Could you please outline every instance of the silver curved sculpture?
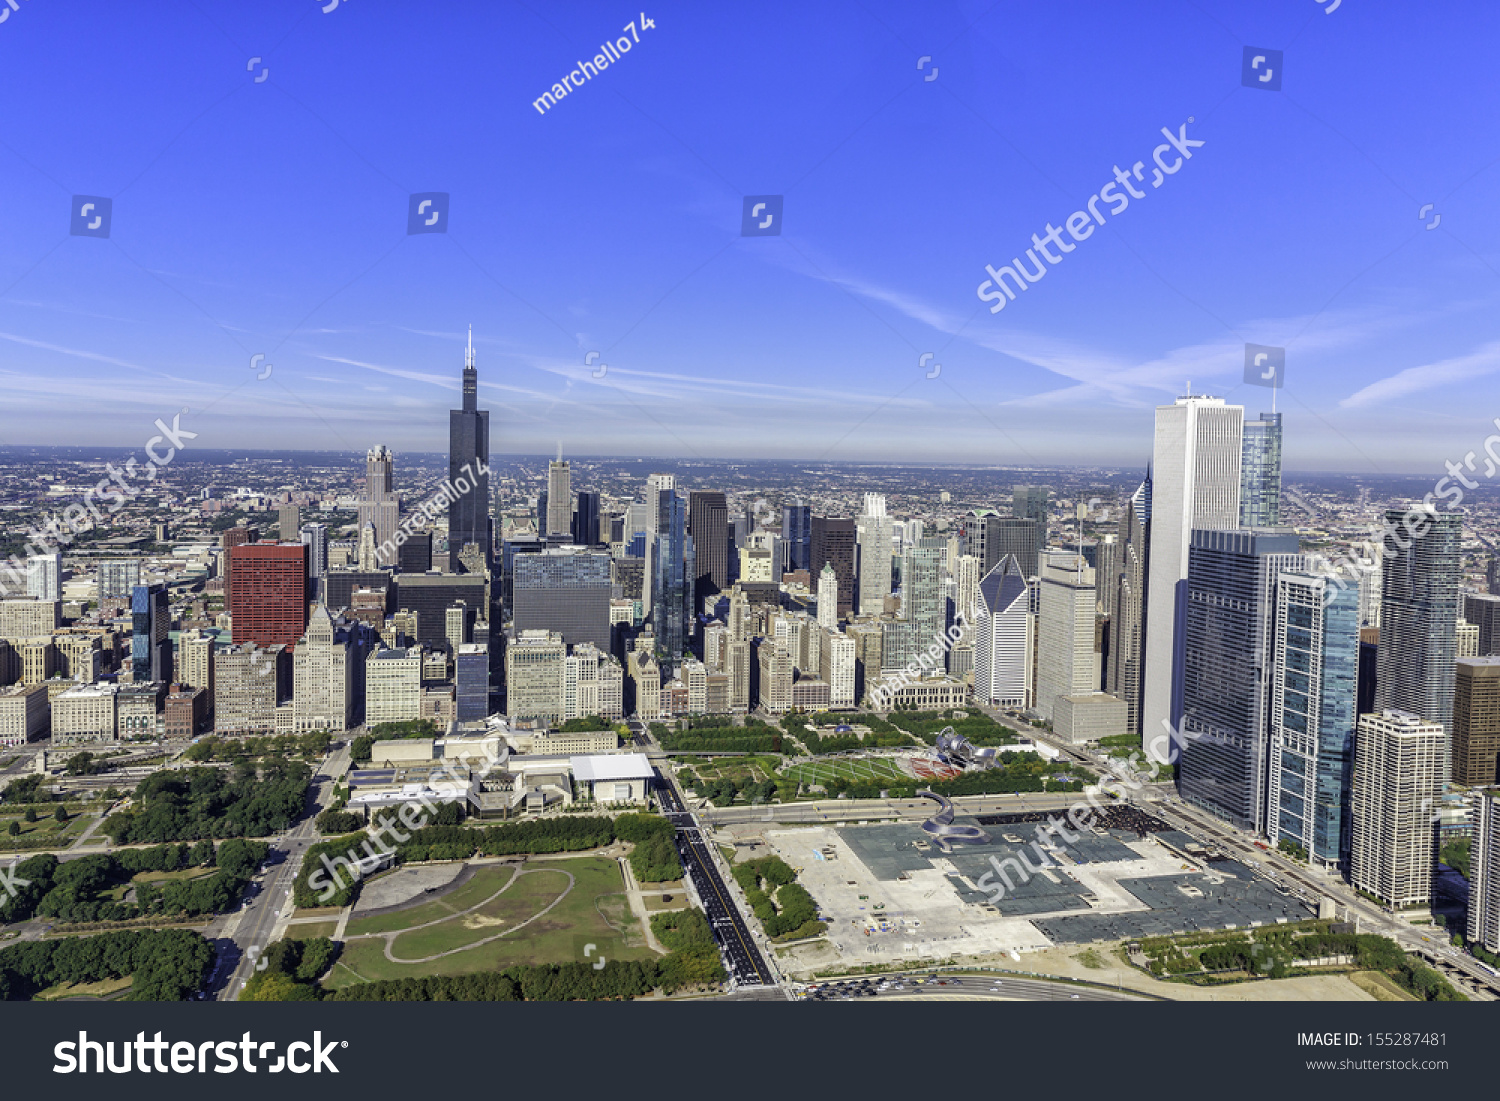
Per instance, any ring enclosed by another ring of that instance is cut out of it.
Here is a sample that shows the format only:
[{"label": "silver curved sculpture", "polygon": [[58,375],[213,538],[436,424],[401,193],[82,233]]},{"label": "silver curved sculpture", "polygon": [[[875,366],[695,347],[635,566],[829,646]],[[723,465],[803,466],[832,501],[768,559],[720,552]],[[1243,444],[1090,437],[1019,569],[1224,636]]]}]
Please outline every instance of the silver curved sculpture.
[{"label": "silver curved sculpture", "polygon": [[994,762],[998,747],[976,747],[965,738],[954,731],[953,727],[949,726],[939,732],[935,741],[934,749],[937,756],[945,763],[961,767],[974,767],[989,768]]},{"label": "silver curved sculpture", "polygon": [[939,811],[922,824],[921,829],[932,837],[940,850],[945,853],[952,852],[952,844],[984,844],[990,842],[990,836],[978,827],[953,824],[955,809],[950,799],[931,791],[925,790],[916,792],[916,796],[933,800],[939,804]]}]

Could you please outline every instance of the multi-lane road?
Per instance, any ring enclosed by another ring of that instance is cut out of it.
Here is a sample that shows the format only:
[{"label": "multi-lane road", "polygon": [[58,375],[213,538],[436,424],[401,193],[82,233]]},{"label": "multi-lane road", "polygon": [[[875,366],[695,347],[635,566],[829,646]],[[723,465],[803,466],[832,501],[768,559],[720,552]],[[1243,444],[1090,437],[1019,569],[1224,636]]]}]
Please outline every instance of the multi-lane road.
[{"label": "multi-lane road", "polygon": [[253,973],[260,954],[272,943],[292,908],[291,890],[307,849],[319,839],[314,824],[317,815],[331,800],[336,777],[340,776],[348,762],[348,747],[340,747],[323,763],[309,792],[307,814],[287,832],[272,840],[265,871],[249,887],[241,911],[228,919],[218,940],[214,971],[205,987],[213,998],[223,1001],[235,1000]]}]

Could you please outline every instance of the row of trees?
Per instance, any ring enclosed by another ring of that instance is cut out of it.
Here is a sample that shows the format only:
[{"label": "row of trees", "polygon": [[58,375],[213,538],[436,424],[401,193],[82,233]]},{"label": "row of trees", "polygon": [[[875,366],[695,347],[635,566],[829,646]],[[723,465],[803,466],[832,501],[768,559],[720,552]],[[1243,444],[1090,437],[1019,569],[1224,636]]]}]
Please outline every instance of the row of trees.
[{"label": "row of trees", "polygon": [[22,943],[0,950],[0,1001],[29,1000],[39,991],[58,984],[79,984],[133,977],[129,1001],[183,1001],[200,986],[214,953],[208,941],[194,931],[174,930],[134,930]]},{"label": "row of trees", "polygon": [[778,753],[796,754],[800,752],[794,743],[784,737],[780,731],[765,725],[749,726],[743,729],[735,727],[715,727],[704,730],[676,731],[661,724],[652,724],[651,730],[657,741],[668,751]]},{"label": "row of trees", "polygon": [[205,762],[253,759],[270,756],[313,756],[325,753],[331,741],[331,735],[324,730],[299,735],[288,734],[259,737],[235,738],[204,737],[184,751],[183,758],[195,762]]},{"label": "row of trees", "polygon": [[109,816],[102,825],[116,845],[216,838],[265,836],[287,829],[303,812],[311,773],[307,763],[270,757],[258,765],[242,759],[229,770],[207,767],[157,772],[143,781],[135,791],[136,806]]},{"label": "row of trees", "polygon": [[681,879],[683,872],[675,841],[675,826],[668,820],[658,815],[632,813],[619,815],[614,821],[615,837],[635,844],[630,857],[631,867],[636,879],[641,882],[661,882]]},{"label": "row of trees", "polygon": [[[265,843],[231,839],[216,847],[206,840],[194,845],[165,845],[144,849],[127,849],[111,854],[94,854],[63,863],[50,855],[40,855],[21,862],[14,873],[15,890],[0,900],[0,922],[9,923],[39,917],[71,922],[122,921],[149,915],[186,916],[223,912],[235,902],[269,850]],[[154,884],[147,882],[137,884],[134,904],[108,896],[142,872],[168,872],[199,867],[217,867],[215,874]]]},{"label": "row of trees", "polygon": [[796,784],[784,779],[773,777],[758,782],[750,775],[736,777],[723,777],[711,780],[697,779],[692,788],[698,796],[708,798],[716,807],[728,807],[738,797],[749,803],[769,803],[785,789],[784,797],[788,798],[796,792]]}]

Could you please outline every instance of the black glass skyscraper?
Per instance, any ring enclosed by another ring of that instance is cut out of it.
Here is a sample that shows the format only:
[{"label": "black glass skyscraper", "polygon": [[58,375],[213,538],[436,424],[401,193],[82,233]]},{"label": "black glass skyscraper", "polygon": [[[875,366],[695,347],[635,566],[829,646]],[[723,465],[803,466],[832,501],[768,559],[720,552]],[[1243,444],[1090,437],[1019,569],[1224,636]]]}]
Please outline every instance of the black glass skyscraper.
[{"label": "black glass skyscraper", "polygon": [[492,561],[488,466],[489,446],[489,412],[477,410],[477,375],[470,331],[462,384],[462,409],[450,411],[449,490],[457,493],[448,510],[450,568],[456,569],[463,549],[468,543],[480,547],[486,564]]},{"label": "black glass skyscraper", "polygon": [[811,507],[799,501],[793,504],[783,506],[782,538],[785,545],[785,561],[787,570],[810,570],[811,554]]},{"label": "black glass skyscraper", "polygon": [[572,537],[575,544],[586,546],[592,546],[601,544],[600,508],[600,494],[596,491],[579,490],[576,496],[576,504],[572,522]]}]

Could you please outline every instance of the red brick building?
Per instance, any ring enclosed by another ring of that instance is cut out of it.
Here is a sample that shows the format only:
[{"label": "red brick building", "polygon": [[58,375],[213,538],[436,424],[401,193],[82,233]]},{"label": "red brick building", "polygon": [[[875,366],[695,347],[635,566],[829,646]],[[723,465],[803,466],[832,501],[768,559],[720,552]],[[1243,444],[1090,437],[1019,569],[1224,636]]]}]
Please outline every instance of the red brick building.
[{"label": "red brick building", "polygon": [[307,626],[307,545],[299,543],[293,544],[257,542],[240,544],[229,550],[229,585],[228,604],[232,620],[233,643],[253,642],[260,645],[282,644],[291,647],[300,640]]}]

